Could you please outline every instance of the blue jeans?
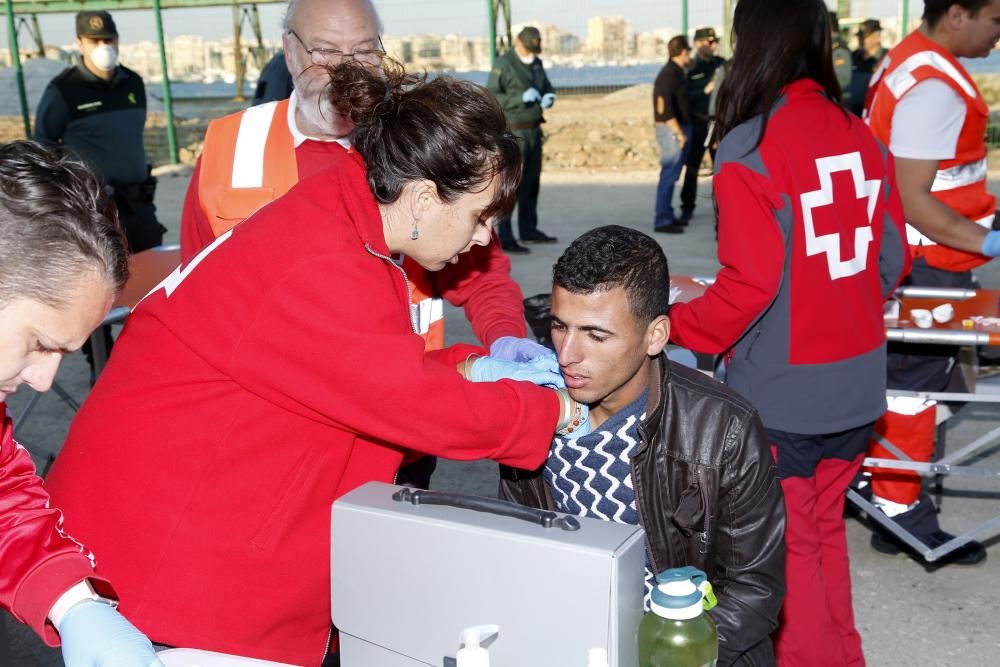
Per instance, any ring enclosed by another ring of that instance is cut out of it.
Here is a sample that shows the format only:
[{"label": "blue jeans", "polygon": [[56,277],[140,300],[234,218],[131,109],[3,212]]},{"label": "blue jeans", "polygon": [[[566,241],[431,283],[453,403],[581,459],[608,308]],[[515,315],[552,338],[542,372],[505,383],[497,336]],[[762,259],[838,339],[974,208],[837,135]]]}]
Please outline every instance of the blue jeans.
[{"label": "blue jeans", "polygon": [[675,184],[685,163],[691,140],[691,126],[680,126],[686,138],[684,148],[680,147],[670,127],[664,124],[656,124],[655,128],[656,136],[661,152],[661,168],[657,190],[654,225],[656,229],[671,226],[674,222],[674,214],[672,206],[672,199]]}]

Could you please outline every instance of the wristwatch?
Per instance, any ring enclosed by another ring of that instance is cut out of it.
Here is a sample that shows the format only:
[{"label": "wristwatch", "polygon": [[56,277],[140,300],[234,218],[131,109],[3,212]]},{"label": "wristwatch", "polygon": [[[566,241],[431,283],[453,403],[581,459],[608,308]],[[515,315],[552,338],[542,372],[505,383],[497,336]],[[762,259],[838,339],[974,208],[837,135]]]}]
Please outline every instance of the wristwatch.
[{"label": "wristwatch", "polygon": [[104,597],[98,594],[88,580],[84,579],[66,590],[53,605],[48,615],[48,619],[58,631],[65,615],[71,608],[83,601],[91,600],[107,604],[114,608],[118,607],[118,601]]}]

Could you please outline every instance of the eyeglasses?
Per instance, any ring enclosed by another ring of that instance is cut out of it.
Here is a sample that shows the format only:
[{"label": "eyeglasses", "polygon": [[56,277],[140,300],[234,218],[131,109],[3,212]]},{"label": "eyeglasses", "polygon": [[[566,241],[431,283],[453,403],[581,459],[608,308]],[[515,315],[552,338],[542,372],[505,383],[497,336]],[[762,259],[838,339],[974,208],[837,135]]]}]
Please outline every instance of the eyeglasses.
[{"label": "eyeglasses", "polygon": [[378,41],[379,49],[359,50],[352,52],[344,52],[336,49],[318,48],[309,49],[299,35],[293,30],[286,31],[297,40],[305,52],[309,54],[312,64],[319,66],[326,66],[335,65],[348,60],[353,60],[361,64],[371,66],[380,66],[386,54],[380,36],[376,36]]}]

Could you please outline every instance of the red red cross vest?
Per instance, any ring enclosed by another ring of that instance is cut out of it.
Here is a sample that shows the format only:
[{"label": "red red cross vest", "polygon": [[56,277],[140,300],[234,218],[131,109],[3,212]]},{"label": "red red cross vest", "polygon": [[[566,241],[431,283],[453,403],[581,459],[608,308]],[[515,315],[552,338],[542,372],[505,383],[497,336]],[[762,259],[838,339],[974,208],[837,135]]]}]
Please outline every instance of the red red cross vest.
[{"label": "red red cross vest", "polygon": [[[914,31],[887,54],[872,77],[866,102],[866,119],[876,137],[890,147],[892,123],[896,106],[903,96],[919,82],[933,78],[947,83],[965,102],[967,110],[957,145],[955,159],[941,160],[931,189],[933,196],[963,216],[987,228],[992,225],[997,201],[986,189],[987,171],[985,136],[988,118],[988,108],[974,81],[955,57],[919,31]],[[986,263],[990,259],[980,254],[966,252],[938,244],[908,224],[907,237],[914,258],[923,257],[930,266],[951,271],[965,271]]]}]

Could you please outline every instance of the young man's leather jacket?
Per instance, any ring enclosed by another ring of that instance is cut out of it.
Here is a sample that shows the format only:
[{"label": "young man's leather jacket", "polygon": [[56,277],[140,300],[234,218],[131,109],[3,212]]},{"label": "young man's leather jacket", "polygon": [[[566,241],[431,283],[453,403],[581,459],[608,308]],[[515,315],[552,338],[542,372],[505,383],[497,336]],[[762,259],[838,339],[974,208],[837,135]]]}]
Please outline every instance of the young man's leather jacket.
[{"label": "young man's leather jacket", "polygon": [[[737,394],[699,372],[668,362],[662,354],[652,370],[647,418],[638,425],[641,441],[630,462],[637,507],[655,572],[691,564],[705,571],[720,602],[710,613],[719,630],[720,652],[718,665],[758,666],[775,664],[769,634],[775,629],[785,590],[785,509],[774,463],[761,422],[754,408]],[[500,497],[530,506],[557,510],[540,470],[530,472],[501,467]]]}]

